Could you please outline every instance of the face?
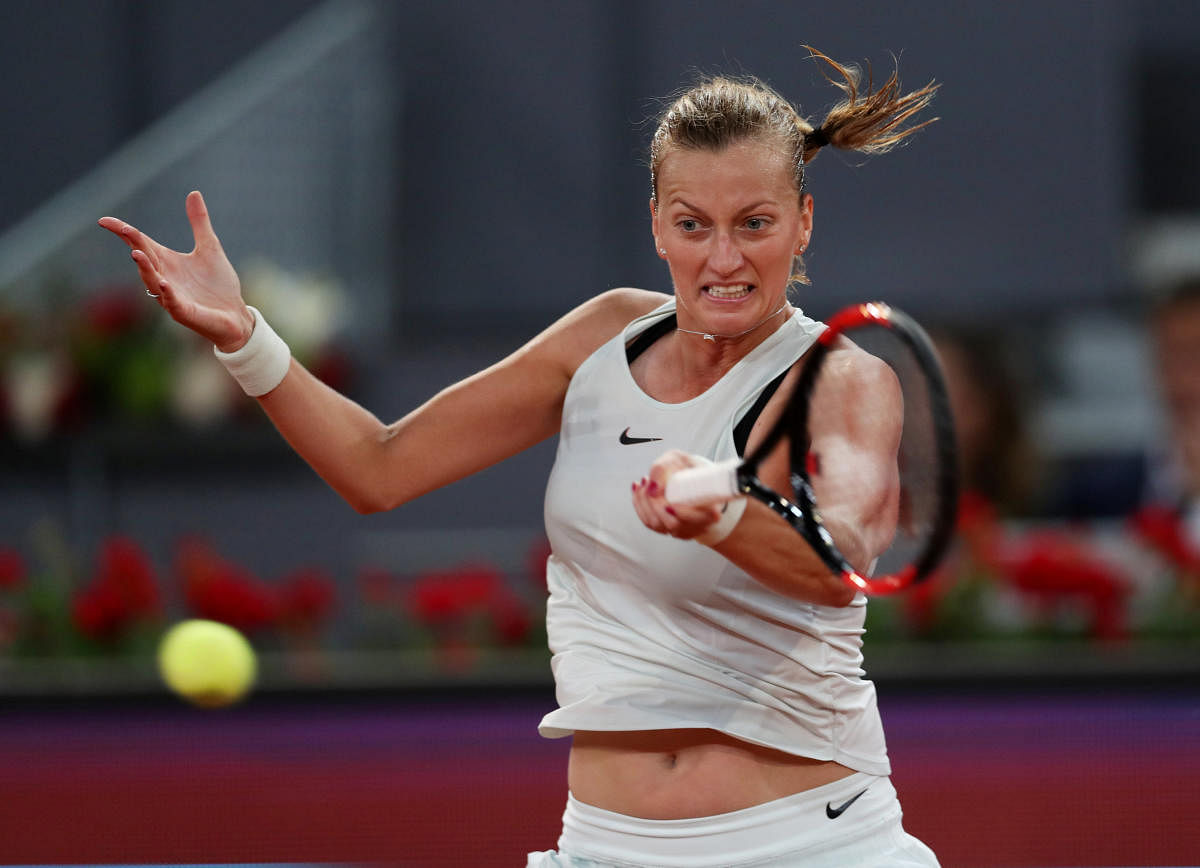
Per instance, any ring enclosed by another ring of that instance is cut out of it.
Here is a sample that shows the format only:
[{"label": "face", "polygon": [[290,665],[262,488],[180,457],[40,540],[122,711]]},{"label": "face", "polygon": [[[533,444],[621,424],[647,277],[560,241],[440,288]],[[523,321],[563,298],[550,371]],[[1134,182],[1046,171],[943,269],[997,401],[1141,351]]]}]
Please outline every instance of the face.
[{"label": "face", "polygon": [[651,202],[653,235],[659,256],[668,262],[679,305],[677,313],[680,327],[722,334],[733,334],[758,324],[783,304],[795,256],[805,249],[812,231],[812,196],[798,197],[787,152],[766,142],[747,140],[718,151],[674,149],[666,154],[657,172],[658,203]]}]

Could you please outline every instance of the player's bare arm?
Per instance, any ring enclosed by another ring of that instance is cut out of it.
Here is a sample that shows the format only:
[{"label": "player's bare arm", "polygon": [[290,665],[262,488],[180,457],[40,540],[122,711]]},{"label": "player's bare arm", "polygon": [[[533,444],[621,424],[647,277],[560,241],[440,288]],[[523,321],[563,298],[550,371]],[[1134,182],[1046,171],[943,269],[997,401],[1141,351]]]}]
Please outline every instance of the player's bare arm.
[{"label": "player's bare arm", "polygon": [[500,362],[445,389],[402,418],[389,425],[316,379],[293,360],[290,372],[277,389],[260,399],[260,404],[294,449],[360,513],[387,510],[507,458],[555,434],[560,426],[562,405],[571,376],[583,360],[634,318],[662,303],[664,295],[635,289],[615,289],[587,301]]},{"label": "player's bare arm", "polygon": [[[502,361],[445,390],[398,421],[386,425],[376,415],[322,383],[292,358],[280,383],[257,399],[285,439],[331,486],[361,513],[391,508],[497,462],[553,435],[559,427],[562,402],[570,379],[578,364],[631,320],[663,302],[665,295],[634,289],[616,289],[587,301]],[[106,216],[99,223],[127,244],[147,292],[177,321],[214,343],[221,351],[234,352],[248,341],[256,321],[242,298],[240,282],[213,229],[202,195],[195,191],[186,198],[186,211],[196,246],[188,254],[169,249],[125,221]]]},{"label": "player's bare arm", "polygon": [[[901,392],[894,375],[886,365],[845,342],[828,357],[821,385],[812,398],[812,478],[824,523],[849,561],[863,571],[887,547],[895,528],[899,490],[896,456],[900,433]],[[833,574],[808,543],[766,505],[748,497],[745,512],[731,534],[713,548],[771,589],[795,598],[826,605],[848,605],[856,592]],[[648,509],[649,522],[676,536],[689,539],[701,533],[718,515],[712,507],[674,506],[669,513],[661,503],[658,514]],[[751,453],[780,418],[800,371],[795,368],[755,422],[746,450]],[[790,491],[789,444],[785,438],[758,469],[763,482],[777,491]],[[687,455],[665,456],[651,471],[652,478],[663,487],[670,474],[688,465]]]}]

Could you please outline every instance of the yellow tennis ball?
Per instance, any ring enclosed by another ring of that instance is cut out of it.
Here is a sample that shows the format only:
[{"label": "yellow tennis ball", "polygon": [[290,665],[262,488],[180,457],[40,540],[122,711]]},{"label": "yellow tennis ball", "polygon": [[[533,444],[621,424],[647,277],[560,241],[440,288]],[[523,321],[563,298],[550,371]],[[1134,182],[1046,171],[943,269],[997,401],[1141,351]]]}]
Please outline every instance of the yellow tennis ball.
[{"label": "yellow tennis ball", "polygon": [[166,684],[175,692],[197,706],[211,708],[229,705],[241,699],[253,686],[257,670],[256,656],[251,645],[241,633],[226,624],[201,619],[179,622],[164,634],[158,649],[159,670]]}]

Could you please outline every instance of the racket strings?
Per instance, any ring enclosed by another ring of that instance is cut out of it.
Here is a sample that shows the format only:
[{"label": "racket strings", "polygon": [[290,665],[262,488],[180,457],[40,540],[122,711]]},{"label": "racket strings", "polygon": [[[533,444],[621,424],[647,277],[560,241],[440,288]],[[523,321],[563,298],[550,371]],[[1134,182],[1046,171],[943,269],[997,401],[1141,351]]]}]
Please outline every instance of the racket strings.
[{"label": "racket strings", "polygon": [[874,570],[876,576],[896,573],[921,560],[933,541],[943,512],[938,428],[936,398],[927,364],[917,353],[914,345],[901,332],[891,328],[867,326],[857,330],[851,337],[860,347],[886,363],[893,373],[900,388],[903,407],[903,420],[896,452],[896,470],[898,483],[895,530],[890,545],[878,556]]},{"label": "racket strings", "polygon": [[[857,396],[853,412],[859,424],[882,426],[881,433],[896,425],[895,410],[903,417],[895,433],[893,466],[888,498],[878,506],[877,521],[870,523],[869,535],[856,540],[854,527],[830,527],[833,545],[859,563],[860,575],[881,582],[880,589],[897,590],[901,585],[889,581],[898,576],[922,576],[939,558],[948,523],[952,525],[954,486],[952,475],[952,432],[948,434],[949,410],[937,361],[918,326],[910,321],[898,326],[890,321],[869,320],[845,329],[842,334],[859,349],[887,365],[898,387],[900,404],[876,403],[870,395]],[[836,467],[822,468],[822,457],[807,449],[793,454],[793,487],[798,494],[808,475],[816,504],[824,504],[832,514],[840,498],[854,498],[854,486],[885,484],[872,475],[856,478],[846,464],[854,465],[853,456],[839,456]],[[811,394],[814,415],[817,411],[823,380],[832,374],[822,366],[817,370]]]}]

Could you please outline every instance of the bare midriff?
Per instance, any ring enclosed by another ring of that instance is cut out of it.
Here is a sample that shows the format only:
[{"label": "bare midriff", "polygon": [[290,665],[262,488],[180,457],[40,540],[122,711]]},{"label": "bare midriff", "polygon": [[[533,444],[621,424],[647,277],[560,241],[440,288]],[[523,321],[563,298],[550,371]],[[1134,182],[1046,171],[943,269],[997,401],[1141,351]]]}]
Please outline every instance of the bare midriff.
[{"label": "bare midriff", "polygon": [[573,739],[568,774],[570,791],[576,799],[598,808],[645,819],[680,819],[709,816],[747,808],[827,784],[853,774],[852,770],[836,762],[801,757],[745,742],[710,729],[680,729],[624,732],[577,731]]}]

